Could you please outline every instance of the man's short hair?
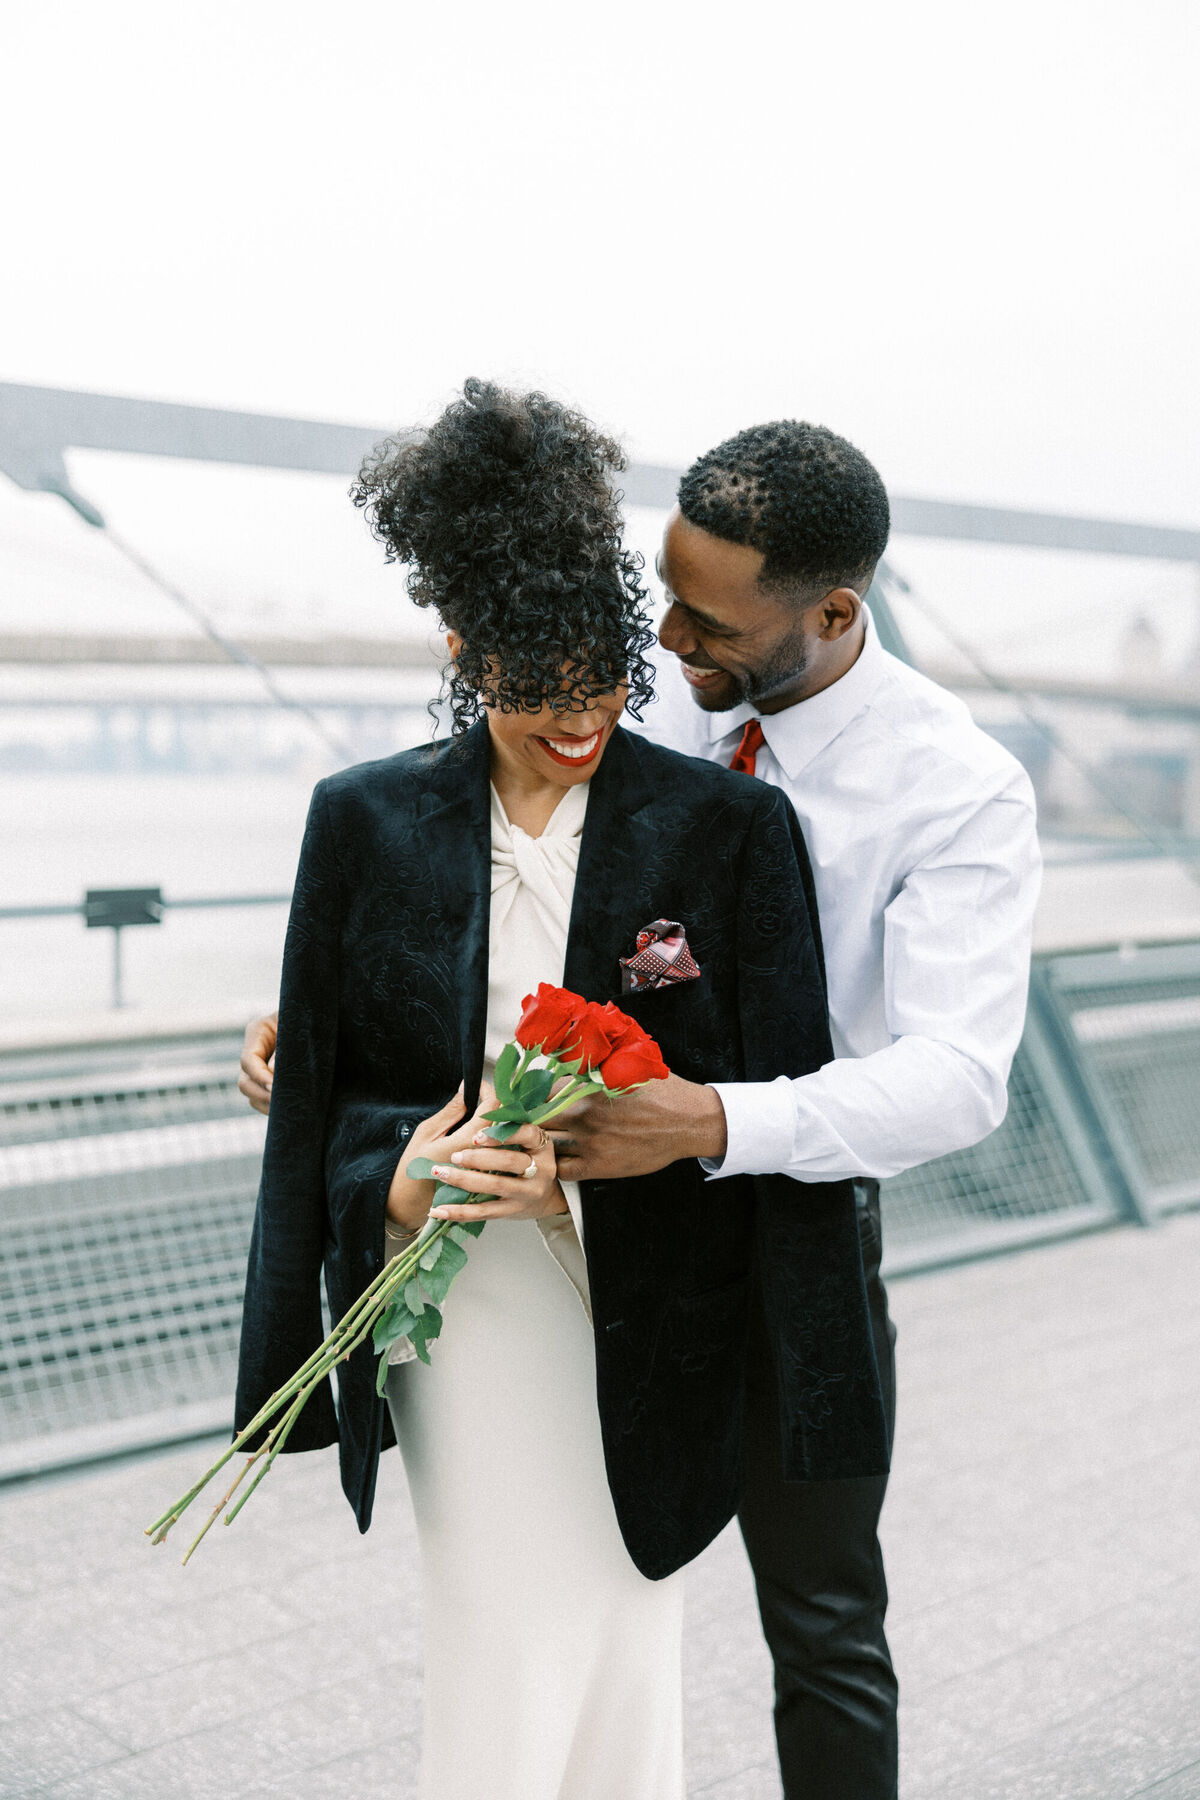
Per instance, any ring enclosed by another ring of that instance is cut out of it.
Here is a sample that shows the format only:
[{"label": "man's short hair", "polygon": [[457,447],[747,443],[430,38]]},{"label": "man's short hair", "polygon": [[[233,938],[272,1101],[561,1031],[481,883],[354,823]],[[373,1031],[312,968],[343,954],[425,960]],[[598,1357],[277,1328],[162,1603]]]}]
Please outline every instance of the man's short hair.
[{"label": "man's short hair", "polygon": [[877,470],[859,450],[827,428],[799,421],[783,420],[750,427],[700,457],[683,476],[679,490],[680,511],[692,523],[716,537],[757,549],[765,556],[761,577],[764,583],[805,587],[855,585],[870,577],[887,544],[890,522],[887,494]]}]

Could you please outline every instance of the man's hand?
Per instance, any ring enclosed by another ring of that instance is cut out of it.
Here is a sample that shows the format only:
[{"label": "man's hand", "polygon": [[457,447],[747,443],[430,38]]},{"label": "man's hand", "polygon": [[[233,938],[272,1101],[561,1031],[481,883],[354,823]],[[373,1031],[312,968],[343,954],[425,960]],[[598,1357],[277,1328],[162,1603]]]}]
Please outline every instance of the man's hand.
[{"label": "man's hand", "polygon": [[625,1178],[654,1172],[677,1160],[695,1157],[719,1159],[725,1155],[727,1139],[725,1115],[717,1091],[672,1074],[667,1080],[654,1080],[615,1103],[601,1096],[576,1104],[562,1120],[562,1129],[553,1132],[557,1147],[557,1172],[561,1180]]},{"label": "man's hand", "polygon": [[254,1109],[265,1115],[269,1112],[278,1021],[278,1012],[250,1022],[245,1031],[238,1087]]}]

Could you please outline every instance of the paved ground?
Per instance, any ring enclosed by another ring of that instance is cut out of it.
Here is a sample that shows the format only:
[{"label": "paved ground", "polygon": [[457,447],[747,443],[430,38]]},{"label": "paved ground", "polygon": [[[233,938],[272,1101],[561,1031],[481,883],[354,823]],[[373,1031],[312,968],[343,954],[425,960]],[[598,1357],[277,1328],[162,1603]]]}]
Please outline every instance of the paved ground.
[{"label": "paved ground", "polygon": [[[1198,1800],[1200,1786],[1200,1215],[1148,1232],[1125,1230],[896,1283],[892,1297],[901,1332],[901,1433],[887,1523],[895,1651],[903,1687],[904,1800]],[[75,1800],[204,1800],[229,1793],[411,1800],[419,1703],[413,1540],[400,1466],[390,1457],[374,1531],[359,1539],[326,1455],[287,1460],[231,1530],[213,1536],[187,1571],[168,1550],[151,1551],[138,1529],[204,1462],[198,1447],[0,1493],[0,1794]],[[692,1570],[688,1642],[689,1794],[709,1800],[779,1800],[771,1759],[768,1678],[739,1541],[727,1533]]]}]

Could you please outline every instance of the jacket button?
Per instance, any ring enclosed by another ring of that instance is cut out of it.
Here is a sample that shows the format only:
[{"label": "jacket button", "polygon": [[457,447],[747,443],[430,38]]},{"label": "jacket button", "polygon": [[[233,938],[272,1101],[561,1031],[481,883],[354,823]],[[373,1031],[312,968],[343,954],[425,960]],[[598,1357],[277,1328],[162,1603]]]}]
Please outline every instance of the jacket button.
[{"label": "jacket button", "polygon": [[399,1135],[400,1141],[406,1140],[410,1135],[411,1127],[407,1124],[403,1124],[400,1128]]}]

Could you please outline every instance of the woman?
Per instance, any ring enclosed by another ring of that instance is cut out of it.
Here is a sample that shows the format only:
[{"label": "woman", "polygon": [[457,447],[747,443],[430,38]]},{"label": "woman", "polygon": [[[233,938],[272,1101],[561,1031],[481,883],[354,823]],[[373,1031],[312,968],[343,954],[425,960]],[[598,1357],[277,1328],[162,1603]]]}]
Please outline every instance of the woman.
[{"label": "woman", "polygon": [[[557,1180],[553,1141],[529,1127],[503,1149],[479,1140],[491,1095],[482,1079],[516,1024],[523,996],[544,981],[627,1007],[657,1039],[671,1068],[695,1080],[766,1079],[818,1067],[830,1054],[802,843],[786,801],[766,785],[661,750],[620,730],[620,711],[650,698],[643,596],[608,479],[620,452],[581,418],[549,400],[474,383],[421,440],[382,446],[355,489],[390,557],[410,564],[409,591],[448,626],[453,739],[330,778],[313,795],[285,951],[276,1072],[246,1300],[237,1418],[242,1423],[320,1341],[319,1268],[337,1317],[428,1214],[434,1185],[406,1175],[414,1154],[433,1156],[491,1220],[450,1293],[432,1365],[394,1361],[386,1397],[414,1496],[426,1597],[426,1716],[421,1795],[440,1800],[678,1800],[682,1790],[679,1569],[720,1530],[737,1505],[748,1272],[758,1236],[792,1451],[807,1475],[868,1473],[885,1453],[851,1194],[841,1187],[805,1189],[802,1209],[784,1178],[706,1180],[695,1162],[577,1192]],[[369,1344],[343,1368],[336,1415],[328,1388],[312,1398],[287,1448],[340,1444],[343,1487],[367,1530],[385,1424]],[[622,971],[643,928],[663,918],[682,922],[699,972],[686,982],[622,993]]]}]

